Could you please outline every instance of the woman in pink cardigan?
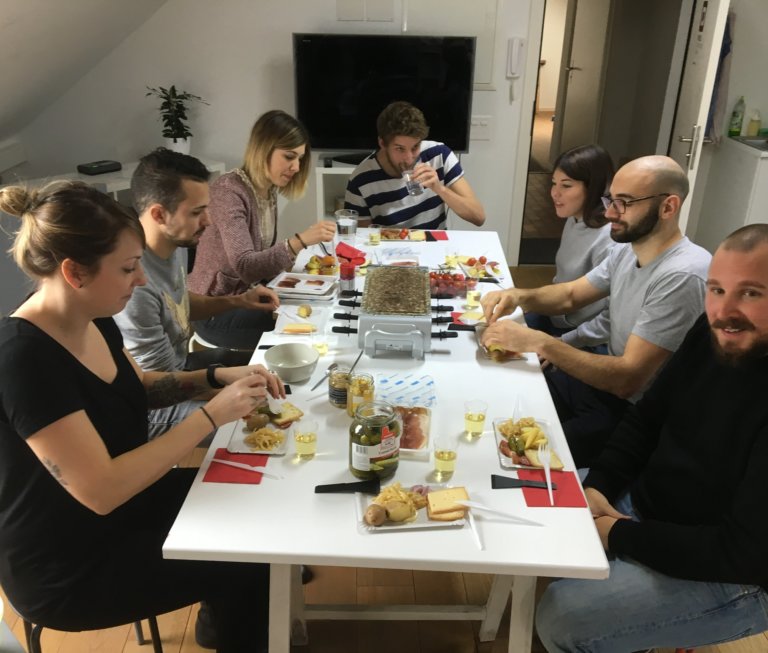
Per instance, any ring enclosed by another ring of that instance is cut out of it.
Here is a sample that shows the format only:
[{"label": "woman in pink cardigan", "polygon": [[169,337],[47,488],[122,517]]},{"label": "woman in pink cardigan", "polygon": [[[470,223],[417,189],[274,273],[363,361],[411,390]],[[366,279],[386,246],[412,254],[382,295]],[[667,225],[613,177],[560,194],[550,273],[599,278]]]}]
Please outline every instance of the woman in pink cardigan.
[{"label": "woman in pink cardigan", "polygon": [[[242,167],[222,175],[211,184],[209,211],[212,223],[204,232],[197,247],[193,271],[187,280],[190,292],[211,296],[240,294],[253,285],[271,279],[281,272],[291,269],[300,250],[324,241],[331,241],[335,233],[335,222],[320,221],[284,240],[277,240],[277,192],[290,199],[302,197],[307,184],[310,165],[310,146],[307,132],[299,121],[283,111],[272,110],[259,117],[252,129]],[[218,346],[242,349],[254,349],[263,331],[273,330],[274,324],[271,315],[246,309],[236,309],[196,323],[194,327],[203,339]]]}]

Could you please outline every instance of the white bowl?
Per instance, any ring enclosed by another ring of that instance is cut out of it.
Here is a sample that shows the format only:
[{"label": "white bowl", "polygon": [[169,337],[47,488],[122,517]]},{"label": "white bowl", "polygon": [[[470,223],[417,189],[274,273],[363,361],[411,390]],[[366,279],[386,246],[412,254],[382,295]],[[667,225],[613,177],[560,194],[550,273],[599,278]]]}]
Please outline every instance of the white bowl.
[{"label": "white bowl", "polygon": [[309,379],[314,371],[320,354],[313,348],[303,343],[283,343],[272,346],[265,353],[266,366],[272,371],[278,374],[283,381],[291,383],[303,381]]}]

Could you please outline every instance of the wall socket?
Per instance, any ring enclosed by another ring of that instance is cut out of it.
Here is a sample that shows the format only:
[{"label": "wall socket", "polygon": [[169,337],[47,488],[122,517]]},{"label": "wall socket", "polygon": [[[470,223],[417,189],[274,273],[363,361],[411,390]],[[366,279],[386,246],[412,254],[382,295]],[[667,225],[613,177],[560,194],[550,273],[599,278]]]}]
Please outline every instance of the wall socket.
[{"label": "wall socket", "polygon": [[492,116],[488,115],[471,115],[470,132],[470,140],[491,140],[492,134]]}]

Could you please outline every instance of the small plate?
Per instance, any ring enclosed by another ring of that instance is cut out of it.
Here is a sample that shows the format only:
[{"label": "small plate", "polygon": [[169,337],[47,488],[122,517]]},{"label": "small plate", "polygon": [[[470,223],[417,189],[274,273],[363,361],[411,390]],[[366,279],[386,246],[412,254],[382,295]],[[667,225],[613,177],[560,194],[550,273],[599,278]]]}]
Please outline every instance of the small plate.
[{"label": "small plate", "polygon": [[[510,419],[519,419],[515,418],[500,418],[493,420],[493,426],[496,443],[496,450],[499,460],[500,466],[504,469],[536,469],[540,470],[544,468],[531,465],[514,464],[511,459],[501,453],[499,446],[502,440],[506,440],[499,430],[499,426]],[[553,451],[560,457],[556,448],[552,445],[550,424],[547,420],[536,418],[536,422],[547,437],[549,448]],[[521,417],[526,417],[526,415],[521,415]]]},{"label": "small plate", "polygon": [[267,425],[280,433],[284,436],[283,442],[274,449],[254,449],[245,443],[245,437],[250,433],[245,428],[245,423],[242,419],[235,422],[232,431],[227,447],[227,451],[231,453],[237,453],[258,454],[276,456],[280,456],[285,455],[288,445],[288,437],[289,433],[288,429],[280,429],[272,425]]},{"label": "small plate", "polygon": [[267,287],[274,289],[279,295],[294,295],[298,294],[311,295],[323,295],[330,292],[337,278],[331,276],[317,275],[289,272],[283,272],[267,284]]},{"label": "small plate", "polygon": [[[301,318],[297,314],[298,305],[282,303],[280,307],[280,311],[275,326],[274,333],[281,335],[290,335],[294,336],[309,335],[323,334],[328,317],[329,311],[328,307],[322,307],[312,306],[312,314],[307,318]],[[311,333],[306,334],[300,333],[286,333],[284,329],[289,324],[311,324],[316,329]]]},{"label": "small plate", "polygon": [[373,526],[366,524],[363,518],[364,514],[371,502],[371,496],[366,494],[356,493],[355,498],[356,515],[359,532],[366,534],[374,534],[399,531],[404,531],[430,529],[459,528],[463,528],[466,522],[465,518],[453,521],[443,522],[429,519],[427,513],[427,507],[423,508],[417,511],[417,516],[415,520],[410,522],[386,522],[379,526]]}]

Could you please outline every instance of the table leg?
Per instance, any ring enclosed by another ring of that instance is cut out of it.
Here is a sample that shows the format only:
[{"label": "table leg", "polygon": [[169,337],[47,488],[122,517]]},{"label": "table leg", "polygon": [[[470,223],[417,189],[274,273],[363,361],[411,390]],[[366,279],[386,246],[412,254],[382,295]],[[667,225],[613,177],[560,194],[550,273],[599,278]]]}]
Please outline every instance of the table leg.
[{"label": "table leg", "polygon": [[290,653],[290,604],[290,594],[291,564],[276,564],[272,563],[270,567],[270,593],[269,616],[269,653]]},{"label": "table leg", "polygon": [[533,627],[533,620],[535,604],[536,576],[514,576],[510,617],[510,627],[508,649],[508,653],[530,653]]},{"label": "table leg", "polygon": [[500,622],[513,584],[513,577],[506,575],[494,575],[486,606],[485,616],[480,625],[479,634],[479,640],[482,642],[487,642],[495,640]]},{"label": "table leg", "polygon": [[291,635],[290,633],[291,644],[299,646],[308,644],[308,640],[306,628],[305,604],[301,574],[301,565],[291,565],[290,599],[291,623]]}]

